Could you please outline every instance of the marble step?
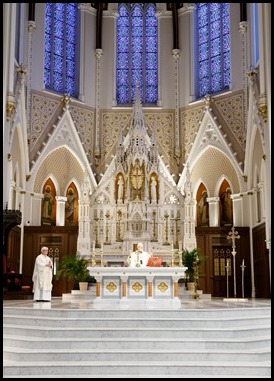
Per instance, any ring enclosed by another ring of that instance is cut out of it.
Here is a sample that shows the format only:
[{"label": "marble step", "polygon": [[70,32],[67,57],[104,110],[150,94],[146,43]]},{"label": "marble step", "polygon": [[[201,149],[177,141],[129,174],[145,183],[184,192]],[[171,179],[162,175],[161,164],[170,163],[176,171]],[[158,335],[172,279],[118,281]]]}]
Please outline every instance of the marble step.
[{"label": "marble step", "polygon": [[171,317],[153,318],[139,318],[113,317],[95,318],[97,317],[87,318],[68,318],[60,320],[60,317],[44,317],[24,316],[24,322],[22,322],[22,317],[5,314],[3,318],[3,324],[13,325],[15,326],[24,324],[25,326],[38,327],[58,327],[62,328],[78,326],[82,328],[96,327],[135,328],[152,328],[156,326],[159,328],[167,328],[171,327],[184,328],[222,328],[226,323],[230,327],[235,327],[258,326],[258,320],[261,326],[270,323],[269,317],[265,316],[228,317],[222,318],[195,317],[191,319],[185,317],[175,318]]},{"label": "marble step", "polygon": [[270,325],[263,325],[242,327],[206,328],[179,328],[175,327],[165,328],[152,327],[150,328],[144,327],[140,329],[139,327],[135,328],[97,327],[84,328],[80,327],[69,327],[65,328],[55,327],[43,327],[20,325],[15,326],[11,324],[3,324],[3,333],[8,335],[25,336],[31,337],[58,338],[62,337],[67,339],[79,337],[80,338],[90,337],[95,338],[107,337],[114,338],[143,338],[152,337],[173,339],[176,338],[199,338],[210,339],[218,337],[222,337],[223,339],[234,338],[243,338],[269,335],[270,331]]},{"label": "marble step", "polygon": [[112,350],[100,349],[102,350],[92,348],[86,349],[71,349],[69,345],[67,349],[57,349],[54,347],[50,349],[44,350],[23,349],[22,348],[6,347],[3,352],[3,361],[7,360],[21,363],[26,362],[35,362],[44,361],[48,362],[69,361],[106,361],[108,362],[118,360],[127,363],[131,361],[146,361],[149,357],[149,361],[167,362],[176,361],[187,362],[197,358],[201,361],[211,361],[216,363],[223,362],[228,360],[234,363],[239,362],[254,362],[271,361],[271,347],[243,351],[237,350],[222,350],[218,349],[208,350],[210,349],[202,350],[198,349],[194,350],[188,350],[168,349],[164,348],[158,349],[142,349],[138,348],[138,341],[136,341],[136,348],[131,350],[118,348]]},{"label": "marble step", "polygon": [[109,350],[121,348],[121,349],[130,350],[136,349],[137,345],[140,350],[149,349],[157,350],[162,349],[170,350],[174,348],[178,350],[191,350],[199,348],[199,350],[212,350],[216,349],[225,350],[251,350],[255,348],[270,348],[271,344],[271,339],[270,335],[262,337],[248,337],[244,339],[238,338],[227,339],[221,338],[215,338],[206,340],[197,338],[172,338],[161,339],[156,337],[152,338],[111,338],[107,337],[93,338],[70,338],[69,345],[67,340],[63,338],[43,338],[43,340],[39,337],[30,337],[10,335],[5,334],[3,340],[3,347],[11,347],[27,349],[44,350],[53,348],[58,349],[68,349],[68,344],[70,350],[79,349],[90,349],[91,347],[95,350]]},{"label": "marble step", "polygon": [[194,301],[189,299],[184,301],[188,309],[172,310],[145,310],[135,309],[121,310],[117,309],[95,310],[89,304],[89,309],[73,308],[73,303],[63,303],[71,309],[42,309],[39,303],[30,303],[28,308],[19,308],[5,307],[3,312],[3,378],[154,378],[271,378],[271,308],[237,308],[235,303],[229,304],[230,308],[222,301],[211,302],[211,306],[218,305],[217,309],[204,308],[207,302],[202,300]]},{"label": "marble step", "polygon": [[241,362],[237,363],[226,361],[217,363],[214,361],[201,361],[196,358],[191,361],[143,361],[131,361],[125,362],[117,360],[113,361],[71,361],[51,362],[50,364],[41,361],[36,363],[31,362],[15,363],[11,362],[3,364],[3,378],[11,377],[22,378],[36,375],[39,378],[47,378],[48,375],[54,375],[54,377],[63,376],[71,378],[95,378],[95,375],[101,374],[101,378],[117,378],[124,375],[130,378],[159,377],[172,378],[173,376],[183,378],[206,376],[206,378],[217,377],[221,378],[256,377],[256,378],[271,377],[271,361],[253,362]]},{"label": "marble step", "polygon": [[[236,303],[229,303],[222,300],[211,302],[207,304],[207,301],[189,300],[182,302],[182,307],[178,310],[167,310],[155,309],[151,310],[147,309],[140,309],[137,303],[135,308],[123,310],[121,309],[109,308],[101,310],[92,308],[92,302],[84,304],[79,311],[78,305],[75,309],[71,309],[71,303],[68,303],[70,310],[66,309],[67,303],[62,303],[65,309],[56,309],[49,303],[36,303],[32,301],[27,301],[29,305],[27,308],[23,307],[18,308],[10,306],[3,308],[3,318],[7,315],[23,317],[26,316],[45,317],[45,309],[47,317],[64,318],[105,318],[107,312],[107,317],[124,318],[136,318],[140,319],[149,318],[155,318],[156,315],[160,318],[183,318],[187,319],[202,318],[216,319],[216,315],[219,319],[226,318],[260,317],[264,316],[271,317],[271,308],[250,308],[246,307],[244,302]],[[214,306],[218,309],[217,315]],[[239,305],[244,308],[238,308]],[[23,300],[24,304],[27,302]]]}]

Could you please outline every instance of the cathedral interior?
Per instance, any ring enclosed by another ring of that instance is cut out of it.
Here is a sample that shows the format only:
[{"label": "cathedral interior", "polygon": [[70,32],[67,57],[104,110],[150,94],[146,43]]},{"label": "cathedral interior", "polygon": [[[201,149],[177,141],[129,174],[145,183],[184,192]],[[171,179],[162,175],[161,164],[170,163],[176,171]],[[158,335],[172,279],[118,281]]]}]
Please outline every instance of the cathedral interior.
[{"label": "cathedral interior", "polygon": [[[63,256],[77,254],[94,258],[97,266],[125,266],[128,255],[141,241],[146,251],[163,258],[163,266],[180,265],[183,251],[197,247],[205,258],[200,274],[200,285],[204,292],[217,296],[226,296],[226,262],[236,256],[237,295],[241,293],[242,260],[245,264],[245,292],[247,296],[269,298],[271,273],[271,67],[270,46],[271,24],[270,3],[29,3],[5,3],[3,23],[4,36],[3,95],[3,214],[4,218],[3,273],[15,272],[21,275],[25,286],[30,286],[34,262],[42,246],[48,245],[56,270]],[[60,295],[67,290],[67,285],[54,279],[54,294]],[[235,227],[238,240],[230,239]]]}]

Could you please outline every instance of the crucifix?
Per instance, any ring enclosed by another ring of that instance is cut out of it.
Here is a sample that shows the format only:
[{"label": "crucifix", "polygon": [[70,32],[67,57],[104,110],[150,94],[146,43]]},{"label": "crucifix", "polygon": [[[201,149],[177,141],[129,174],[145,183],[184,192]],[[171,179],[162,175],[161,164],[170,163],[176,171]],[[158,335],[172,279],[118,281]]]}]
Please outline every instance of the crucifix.
[{"label": "crucifix", "polygon": [[236,270],[235,265],[236,247],[235,240],[240,238],[240,236],[236,230],[235,232],[235,227],[233,226],[231,230],[228,234],[227,239],[231,239],[232,243],[232,248],[233,264],[233,268],[234,286],[234,296],[236,299]]}]

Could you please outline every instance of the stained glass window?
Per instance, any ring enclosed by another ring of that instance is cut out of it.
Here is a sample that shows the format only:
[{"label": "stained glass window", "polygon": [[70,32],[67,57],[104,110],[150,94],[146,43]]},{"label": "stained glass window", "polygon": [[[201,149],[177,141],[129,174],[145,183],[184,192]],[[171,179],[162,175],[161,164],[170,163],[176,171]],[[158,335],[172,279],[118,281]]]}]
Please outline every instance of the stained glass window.
[{"label": "stained glass window", "polygon": [[154,5],[143,3],[128,3],[126,4],[120,4],[118,9],[119,15],[117,19],[117,65],[116,88],[116,96],[117,104],[124,105],[131,105],[135,99],[136,86],[139,85],[141,100],[144,105],[157,104],[158,96],[158,64],[157,53],[158,49],[157,36],[157,26],[156,9]]},{"label": "stained glass window", "polygon": [[196,86],[196,97],[199,98],[209,94],[213,94],[230,88],[230,24],[229,3],[196,3],[195,20],[196,52],[196,63],[197,61],[196,72],[197,77]]},{"label": "stained glass window", "polygon": [[77,46],[77,29],[78,7],[78,3],[45,3],[45,49],[44,72],[44,81],[46,89],[55,91],[63,94],[66,93],[73,97],[77,96],[76,64]]}]

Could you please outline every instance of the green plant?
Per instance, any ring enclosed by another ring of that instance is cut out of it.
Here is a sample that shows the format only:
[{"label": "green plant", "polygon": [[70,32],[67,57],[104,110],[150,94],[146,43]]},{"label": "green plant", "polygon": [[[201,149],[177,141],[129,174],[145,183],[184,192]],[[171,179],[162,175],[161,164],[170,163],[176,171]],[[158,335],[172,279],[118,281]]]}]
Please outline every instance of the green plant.
[{"label": "green plant", "polygon": [[69,281],[86,282],[92,282],[94,277],[91,277],[88,270],[87,269],[88,260],[83,258],[78,254],[77,253],[74,257],[73,255],[63,257],[56,273],[56,279],[58,279],[62,277]]},{"label": "green plant", "polygon": [[202,263],[204,259],[204,257],[200,254],[198,249],[196,248],[191,249],[193,250],[183,250],[182,255],[182,262],[184,266],[188,268],[186,271],[187,280],[190,282],[194,282],[195,280],[195,269],[196,265],[199,272],[199,268]]}]

